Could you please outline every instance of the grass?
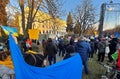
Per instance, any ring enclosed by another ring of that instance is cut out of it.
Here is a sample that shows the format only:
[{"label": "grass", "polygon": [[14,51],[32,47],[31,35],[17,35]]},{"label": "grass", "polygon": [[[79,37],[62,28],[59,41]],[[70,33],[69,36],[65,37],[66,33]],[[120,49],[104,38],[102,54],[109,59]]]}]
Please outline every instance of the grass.
[{"label": "grass", "polygon": [[[101,75],[103,75],[105,71],[104,67],[99,64],[97,60],[97,55],[94,55],[94,59],[90,61],[89,59],[88,62],[89,74],[87,76],[84,71],[83,69],[83,75],[82,79],[100,79]],[[102,62],[105,63],[107,61]]]},{"label": "grass", "polygon": [[[89,61],[88,59],[88,63],[89,73],[87,76],[84,71],[83,69],[83,74],[82,79],[100,79],[101,77],[105,72],[105,68],[101,65],[99,63],[97,60],[97,54],[94,54],[94,56],[93,60]],[[58,61],[62,60],[61,57],[58,57],[57,60],[60,60]],[[105,61],[102,63],[106,63],[106,59],[108,58],[105,58]],[[57,56],[58,56],[58,55],[57,54]]]}]

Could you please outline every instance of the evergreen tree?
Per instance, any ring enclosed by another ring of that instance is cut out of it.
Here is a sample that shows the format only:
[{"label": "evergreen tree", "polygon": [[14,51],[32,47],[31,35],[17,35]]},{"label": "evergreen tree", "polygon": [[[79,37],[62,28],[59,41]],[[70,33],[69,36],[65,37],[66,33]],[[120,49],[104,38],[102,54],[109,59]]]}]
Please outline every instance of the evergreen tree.
[{"label": "evergreen tree", "polygon": [[80,28],[78,24],[78,22],[76,22],[74,29],[74,34],[80,34]]},{"label": "evergreen tree", "polygon": [[72,32],[73,30],[73,21],[70,11],[69,14],[67,17],[67,26],[66,31],[68,32]]}]

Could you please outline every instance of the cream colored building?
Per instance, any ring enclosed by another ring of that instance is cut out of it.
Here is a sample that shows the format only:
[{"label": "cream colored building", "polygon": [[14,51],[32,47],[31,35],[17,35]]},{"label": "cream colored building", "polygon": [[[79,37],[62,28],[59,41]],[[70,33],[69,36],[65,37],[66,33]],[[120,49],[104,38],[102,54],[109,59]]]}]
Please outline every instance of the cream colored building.
[{"label": "cream colored building", "polygon": [[[58,18],[57,18],[53,20],[51,16],[48,14],[41,11],[38,11],[34,20],[33,24],[32,25],[32,29],[39,29],[39,33],[42,34],[54,34],[58,36],[60,36],[66,34],[66,22]],[[22,34],[23,34],[21,23],[22,22],[21,15],[18,15],[19,19],[19,25],[20,23],[19,27],[20,27],[19,33]],[[28,12],[27,8],[26,10],[25,14],[26,12],[25,17],[27,14],[27,10]],[[25,23],[27,23],[27,18],[26,21]]]}]

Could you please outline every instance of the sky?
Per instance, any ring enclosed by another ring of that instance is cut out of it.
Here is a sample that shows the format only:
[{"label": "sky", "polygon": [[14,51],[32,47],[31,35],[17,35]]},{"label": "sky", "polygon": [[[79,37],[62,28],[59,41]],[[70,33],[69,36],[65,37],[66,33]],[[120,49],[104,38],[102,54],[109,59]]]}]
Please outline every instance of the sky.
[{"label": "sky", "polygon": [[[61,0],[63,3],[62,9],[65,10],[65,14],[66,12],[65,16],[62,16],[61,19],[66,20],[67,16],[69,12],[74,11],[77,5],[81,5],[80,4],[82,0]],[[110,0],[90,0],[93,2],[91,2],[95,8],[96,10],[97,15],[100,16],[100,14],[101,4],[107,2],[112,1]],[[11,0],[9,1],[13,4],[11,5],[16,5],[16,1],[18,0]],[[115,3],[120,3],[120,0],[112,0],[114,4]],[[108,28],[110,27],[105,27]],[[120,17],[120,16],[119,15],[119,17]],[[109,23],[109,25],[110,25],[110,24]]]},{"label": "sky", "polygon": [[[77,5],[80,5],[81,2],[82,0],[63,0],[65,3],[64,4],[63,7],[66,11],[67,14],[72,11],[75,10],[75,9]],[[105,16],[105,21],[106,21],[106,23],[104,22],[104,29],[109,29],[111,27],[112,29],[116,22],[113,22],[113,19],[115,21],[115,18],[113,18],[115,15],[112,14],[113,15],[109,14]],[[98,16],[98,21],[100,16],[100,9],[101,9],[101,6],[103,3],[109,3],[111,0],[92,0],[92,4],[93,4],[93,6],[95,7],[95,9]],[[120,0],[112,0],[113,1],[113,3],[120,3]],[[67,17],[67,15],[62,17],[62,19],[66,20]],[[107,19],[112,19],[109,22],[106,21]],[[96,24],[97,27],[99,23]],[[119,19],[120,19],[120,15],[119,15]],[[119,20],[119,23],[120,23],[120,20]],[[108,15],[110,15],[108,16]],[[106,18],[108,18],[106,19]],[[120,14],[120,13],[119,14]]]},{"label": "sky", "polygon": [[[82,0],[62,0],[60,1],[64,2],[62,7],[64,11],[65,9],[67,15],[70,11],[76,10],[75,9],[78,4],[79,6]],[[91,0],[95,8],[97,13],[100,14],[100,10],[101,4],[107,2],[112,1],[110,0]],[[10,0],[10,3],[12,3],[12,5],[16,5],[16,2],[19,0]],[[114,4],[115,3],[119,3],[118,2],[120,3],[120,0],[112,0]],[[66,17],[68,16],[63,16],[62,19],[66,20]],[[18,5],[17,4],[17,6],[18,6]]]},{"label": "sky", "polygon": [[[80,4],[82,0],[63,0],[64,4],[63,7],[66,11],[67,14],[71,11],[75,10],[76,6]],[[110,0],[92,0],[92,3],[96,10],[97,14],[101,14],[100,13],[101,4],[107,2],[112,1]],[[120,4],[120,0],[113,0],[113,3],[118,3],[119,2]],[[62,18],[65,19],[65,18],[66,17]]]}]

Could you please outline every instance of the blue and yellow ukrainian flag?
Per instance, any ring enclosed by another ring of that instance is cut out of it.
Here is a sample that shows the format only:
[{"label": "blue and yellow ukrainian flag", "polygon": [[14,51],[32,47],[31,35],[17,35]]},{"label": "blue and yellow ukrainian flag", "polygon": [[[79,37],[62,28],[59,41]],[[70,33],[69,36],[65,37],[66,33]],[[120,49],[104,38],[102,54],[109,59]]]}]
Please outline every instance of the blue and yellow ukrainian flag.
[{"label": "blue and yellow ukrainian flag", "polygon": [[14,67],[15,73],[15,79],[82,79],[82,61],[81,57],[78,53],[71,57],[67,59],[56,63],[50,66],[44,68],[32,66],[27,64],[24,60],[23,55],[22,57],[22,53],[18,45],[18,43],[17,45],[12,35],[9,35],[9,41],[10,51]]},{"label": "blue and yellow ukrainian flag", "polygon": [[6,35],[9,35],[11,32],[14,36],[18,36],[18,30],[15,28],[7,26],[1,26]]}]

